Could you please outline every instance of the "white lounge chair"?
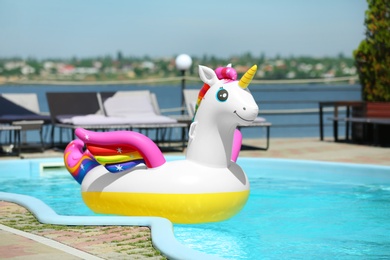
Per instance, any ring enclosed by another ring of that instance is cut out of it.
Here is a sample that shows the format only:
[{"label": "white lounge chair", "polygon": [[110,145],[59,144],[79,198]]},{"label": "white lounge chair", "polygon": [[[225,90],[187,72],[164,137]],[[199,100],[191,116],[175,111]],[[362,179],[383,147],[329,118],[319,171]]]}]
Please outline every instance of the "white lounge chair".
[{"label": "white lounge chair", "polygon": [[[153,94],[148,91],[117,91],[119,92],[61,93],[47,93],[48,101],[52,117],[57,127],[70,129],[74,129],[80,127],[92,130],[135,130],[146,131],[147,136],[149,130],[156,130],[155,141],[160,144],[164,143],[171,142],[170,136],[166,139],[167,131],[176,128],[186,128],[188,124],[179,123],[174,119],[160,114],[157,100]],[[65,102],[73,105],[63,106],[57,107],[61,104]],[[181,144],[180,148],[184,148],[184,140],[179,140]]]},{"label": "white lounge chair", "polygon": [[[118,91],[112,96],[106,99],[102,98],[103,108],[107,119],[120,121],[131,126],[132,129],[146,130],[147,134],[149,129],[156,130],[156,136],[155,141],[160,144],[168,141],[172,141],[172,134],[171,130],[174,128],[179,128],[183,129],[188,127],[186,123],[180,123],[175,119],[161,114],[157,99],[154,93],[147,91]],[[183,150],[185,145],[184,135],[180,140]]]},{"label": "white lounge chair", "polygon": [[112,96],[107,99],[103,102],[103,107],[106,115],[108,119],[121,121],[126,124],[136,125],[143,124],[166,124],[177,123],[177,120],[160,114],[158,106],[155,105],[156,100],[149,91],[119,91]]}]

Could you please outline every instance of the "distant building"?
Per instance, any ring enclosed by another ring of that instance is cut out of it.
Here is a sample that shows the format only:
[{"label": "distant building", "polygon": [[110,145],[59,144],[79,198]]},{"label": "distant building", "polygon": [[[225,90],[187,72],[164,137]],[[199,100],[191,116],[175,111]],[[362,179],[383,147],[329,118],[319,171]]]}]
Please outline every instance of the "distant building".
[{"label": "distant building", "polygon": [[57,67],[57,73],[63,75],[70,75],[74,74],[75,70],[75,67],[73,65],[65,64],[58,64]]},{"label": "distant building", "polygon": [[32,67],[28,65],[24,65],[26,66],[21,67],[21,72],[23,75],[27,75],[35,73],[35,69]]}]

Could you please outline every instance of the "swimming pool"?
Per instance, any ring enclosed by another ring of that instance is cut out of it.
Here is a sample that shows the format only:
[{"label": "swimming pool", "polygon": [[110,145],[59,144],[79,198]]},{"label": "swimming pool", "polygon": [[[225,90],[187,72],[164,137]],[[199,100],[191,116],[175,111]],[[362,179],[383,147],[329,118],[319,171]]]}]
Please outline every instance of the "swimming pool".
[{"label": "swimming pool", "polygon": [[[337,259],[371,258],[375,259],[390,257],[390,193],[390,167],[386,167],[285,160],[241,158],[239,162],[246,172],[251,182],[251,194],[248,202],[243,211],[228,221],[210,224],[192,225],[174,225],[176,240],[187,246],[197,250],[231,259],[257,259],[261,258],[276,259],[306,258]],[[0,190],[36,196],[51,206],[58,214],[71,215],[94,215],[81,200],[79,185],[62,169],[49,169],[42,172],[31,170],[36,168],[30,165],[30,174],[19,174],[29,169],[16,170],[13,166],[1,167]],[[18,173],[17,177],[6,176],[5,171],[12,176]],[[170,156],[169,160],[174,160],[179,158]],[[60,189],[64,195],[57,194]]]}]

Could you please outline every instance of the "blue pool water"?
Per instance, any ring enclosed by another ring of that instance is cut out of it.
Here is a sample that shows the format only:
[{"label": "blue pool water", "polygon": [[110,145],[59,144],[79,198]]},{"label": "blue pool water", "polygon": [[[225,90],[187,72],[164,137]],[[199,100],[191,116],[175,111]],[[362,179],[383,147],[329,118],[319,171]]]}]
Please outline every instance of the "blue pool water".
[{"label": "blue pool water", "polygon": [[[370,167],[355,165],[331,164],[280,160],[244,159],[238,161],[249,177],[251,185],[251,194],[248,202],[243,210],[230,220],[218,223],[195,225],[174,225],[175,237],[183,244],[194,249],[230,259],[381,259],[390,258],[390,167]],[[31,179],[23,178],[0,178],[1,191],[31,195],[41,199],[54,209],[58,214],[69,215],[94,215],[84,204],[80,196],[80,187],[64,169],[45,170],[36,178]]]}]

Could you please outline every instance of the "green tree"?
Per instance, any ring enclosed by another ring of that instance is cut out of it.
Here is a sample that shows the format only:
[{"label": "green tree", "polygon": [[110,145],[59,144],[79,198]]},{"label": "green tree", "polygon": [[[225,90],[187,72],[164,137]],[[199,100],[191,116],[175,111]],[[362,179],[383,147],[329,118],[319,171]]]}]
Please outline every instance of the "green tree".
[{"label": "green tree", "polygon": [[363,100],[370,101],[390,101],[390,0],[367,0],[368,4],[368,9],[365,14],[366,38],[362,41],[358,47],[353,53],[361,84],[362,84],[362,92]]}]

